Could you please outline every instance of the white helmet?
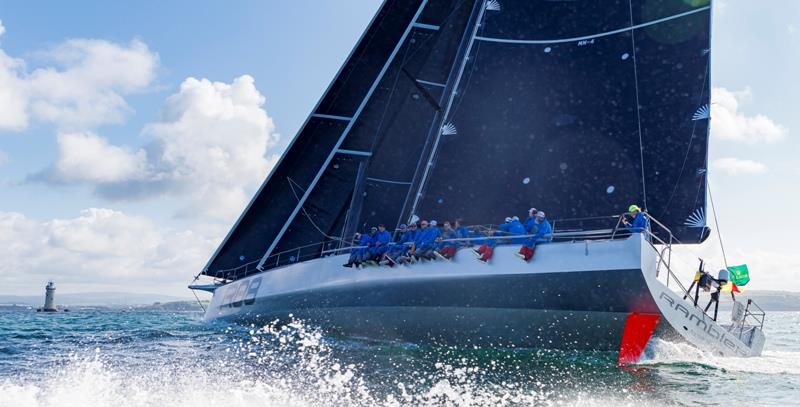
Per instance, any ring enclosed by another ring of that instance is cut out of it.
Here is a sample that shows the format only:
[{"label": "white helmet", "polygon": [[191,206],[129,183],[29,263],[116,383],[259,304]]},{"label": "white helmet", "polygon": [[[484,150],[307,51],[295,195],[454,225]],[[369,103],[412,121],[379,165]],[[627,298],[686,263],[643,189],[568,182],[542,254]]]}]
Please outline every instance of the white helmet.
[{"label": "white helmet", "polygon": [[545,216],[546,216],[544,211],[538,211],[536,215],[539,218],[545,218]]}]

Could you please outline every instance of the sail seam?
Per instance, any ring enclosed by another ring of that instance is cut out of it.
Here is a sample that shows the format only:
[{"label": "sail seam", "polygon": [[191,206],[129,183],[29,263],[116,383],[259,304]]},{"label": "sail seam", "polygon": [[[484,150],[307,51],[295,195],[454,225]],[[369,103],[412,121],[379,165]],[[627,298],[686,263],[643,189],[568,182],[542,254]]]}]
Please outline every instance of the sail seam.
[{"label": "sail seam", "polygon": [[[634,79],[636,102],[637,123],[640,153],[640,165],[642,180],[643,198],[642,196],[644,209],[647,210],[647,204],[646,185],[644,163],[644,152],[641,123],[641,108],[639,96],[638,78],[636,45],[635,44],[635,33],[631,31],[632,57],[633,61]],[[630,20],[633,27],[633,19],[632,0],[629,0]]]},{"label": "sail seam", "polygon": [[481,41],[502,43],[521,44],[549,44],[573,42],[613,35],[646,27],[701,12],[710,9],[710,5],[697,9],[681,13],[671,16],[636,25],[633,25],[633,20],[631,15],[631,26],[623,28],[591,35],[561,39],[543,40],[520,40],[481,36],[477,36],[476,39]]},{"label": "sail seam", "polygon": [[350,121],[337,141],[333,149],[310,184],[308,188],[288,218],[279,232],[272,241],[259,264],[257,268],[262,269],[265,262],[285,233],[289,226],[293,221],[335,155],[349,133],[358,117],[364,108],[387,71],[392,62],[406,40],[411,30],[427,4],[427,0],[423,0],[414,16],[401,37],[397,44],[368,91],[353,116],[354,120]]}]

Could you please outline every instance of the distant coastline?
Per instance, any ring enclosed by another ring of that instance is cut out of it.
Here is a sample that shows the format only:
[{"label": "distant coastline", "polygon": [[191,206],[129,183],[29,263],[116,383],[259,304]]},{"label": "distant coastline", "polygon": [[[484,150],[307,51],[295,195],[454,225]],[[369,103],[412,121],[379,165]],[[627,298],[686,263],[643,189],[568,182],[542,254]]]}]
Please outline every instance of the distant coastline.
[{"label": "distant coastline", "polygon": [[[57,294],[57,305],[75,310],[82,308],[96,308],[177,311],[203,311],[196,299],[154,294],[106,292],[100,293]],[[769,290],[754,290],[737,295],[738,299],[748,298],[753,299],[764,311],[800,311],[800,292],[796,292]],[[19,296],[13,295],[0,295],[0,310],[36,308],[41,306],[44,300],[44,294]],[[707,300],[707,294],[702,294],[700,301],[703,305]],[[723,299],[721,306],[726,309],[730,302]],[[204,305],[208,303],[207,299],[203,301]]]},{"label": "distant coastline", "polygon": [[[204,307],[208,306],[208,301],[202,301],[202,306],[195,300],[187,300],[185,301],[157,302],[150,304],[124,305],[76,305],[78,306],[67,305],[63,307],[59,306],[59,311],[67,307],[71,312],[90,311],[101,311],[105,310],[112,311],[153,311],[176,312],[202,312]],[[37,306],[26,304],[0,304],[0,312],[9,311],[26,311],[24,310],[36,311]]]},{"label": "distant coastline", "polygon": [[[182,297],[158,294],[144,293],[105,292],[85,293],[62,293],[56,292],[56,302],[58,306],[71,308],[84,307],[109,307],[113,308],[128,307],[155,306],[153,304],[179,303],[186,302],[197,303],[196,299],[190,296]],[[0,306],[26,306],[41,307],[44,301],[44,291],[40,294],[28,295],[6,295],[0,294]]]}]

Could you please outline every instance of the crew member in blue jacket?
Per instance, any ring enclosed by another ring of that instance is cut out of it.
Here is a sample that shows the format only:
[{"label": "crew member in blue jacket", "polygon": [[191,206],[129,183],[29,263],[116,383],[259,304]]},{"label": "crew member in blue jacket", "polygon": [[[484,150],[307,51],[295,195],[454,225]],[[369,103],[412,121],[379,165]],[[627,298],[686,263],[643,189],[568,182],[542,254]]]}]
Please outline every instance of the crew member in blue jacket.
[{"label": "crew member in blue jacket", "polygon": [[428,224],[428,220],[420,220],[419,227],[416,232],[412,243],[410,249],[409,247],[407,258],[403,258],[402,261],[404,263],[412,261],[418,260],[420,251],[420,247],[422,246],[424,238],[428,232],[427,233]]},{"label": "crew member in blue jacket", "polygon": [[370,256],[371,260],[377,261],[381,260],[382,256],[388,249],[389,245],[392,241],[391,235],[386,229],[384,224],[380,224],[378,227],[376,232],[373,236],[372,240],[372,244],[370,248]]},{"label": "crew member in blue jacket", "polygon": [[384,255],[384,259],[383,264],[392,266],[397,263],[398,259],[406,254],[410,245],[413,241],[416,230],[416,224],[412,223],[409,228],[405,224],[401,224],[398,231],[400,234],[398,241],[391,245],[389,247],[387,251]]},{"label": "crew member in blue jacket", "polygon": [[636,204],[629,206],[628,211],[633,218],[633,222],[629,222],[624,216],[622,221],[625,226],[630,232],[634,233],[638,233],[644,231],[648,226],[648,220],[646,216]]},{"label": "crew member in blue jacket", "polygon": [[[467,227],[462,225],[462,221],[460,218],[455,220],[454,224],[454,228],[458,239],[466,239],[470,237],[470,232]],[[471,246],[470,241],[464,241],[466,242],[461,242],[460,246]]]},{"label": "crew member in blue jacket", "polygon": [[416,253],[417,258],[420,259],[433,260],[435,257],[434,251],[436,247],[437,239],[441,238],[441,232],[435,220],[431,220],[422,237],[420,244],[417,248]]},{"label": "crew member in blue jacket", "polygon": [[516,255],[527,262],[531,260],[535,252],[535,248],[537,244],[548,242],[552,241],[552,234],[553,232],[552,227],[546,218],[546,214],[542,211],[538,211],[536,215],[536,219],[535,223],[536,231],[531,237],[527,239]]},{"label": "crew member in blue jacket", "polygon": [[497,231],[501,233],[495,233],[495,235],[499,236],[506,235],[509,233],[511,225],[513,218],[511,217],[506,217],[504,223],[499,225]]},{"label": "crew member in blue jacket", "polygon": [[444,228],[441,236],[442,240],[447,240],[438,243],[434,254],[445,260],[451,260],[455,255],[457,251],[458,243],[452,240],[458,238],[458,235],[450,223],[446,221],[444,224]]},{"label": "crew member in blue jacket", "polygon": [[524,224],[526,231],[527,234],[535,234],[536,218],[537,209],[532,207],[528,210],[529,215]]},{"label": "crew member in blue jacket", "polygon": [[[508,228],[508,234],[514,236],[514,235],[521,236],[526,234],[526,230],[524,225],[520,221],[519,217],[513,216]],[[525,240],[524,236],[519,238],[512,239],[512,243],[517,244],[523,244]]]},{"label": "crew member in blue jacket", "polygon": [[352,242],[358,246],[352,249],[351,250],[351,254],[348,262],[343,265],[345,267],[352,267],[354,266],[359,267],[364,258],[368,251],[367,248],[372,238],[367,234],[356,233]]}]

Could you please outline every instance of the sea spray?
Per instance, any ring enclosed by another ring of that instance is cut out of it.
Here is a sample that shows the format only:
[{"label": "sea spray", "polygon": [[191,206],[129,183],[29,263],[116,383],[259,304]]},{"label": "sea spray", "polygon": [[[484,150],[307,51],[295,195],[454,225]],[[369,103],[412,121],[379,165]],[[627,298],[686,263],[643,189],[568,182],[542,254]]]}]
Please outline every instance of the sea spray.
[{"label": "sea spray", "polygon": [[[785,404],[788,391],[799,382],[797,349],[767,349],[763,358],[740,360],[715,358],[669,342],[653,349],[653,357],[636,366],[618,370],[612,353],[469,347],[436,347],[334,336],[302,321],[288,319],[285,325],[248,326],[202,323],[197,315],[109,311],[61,316],[46,320],[25,313],[0,315],[0,407],[57,406],[329,406],[426,406],[599,405],[636,406],[684,404],[706,400],[708,394],[724,395],[734,405],[765,389],[775,389],[758,400],[768,404]],[[789,335],[798,335],[796,327],[783,327]]]}]

